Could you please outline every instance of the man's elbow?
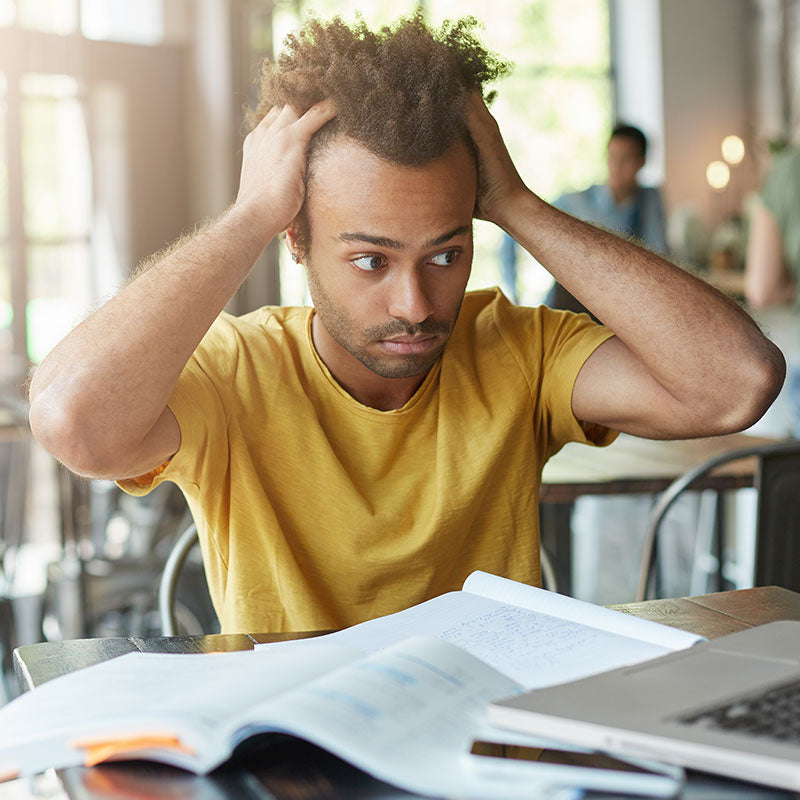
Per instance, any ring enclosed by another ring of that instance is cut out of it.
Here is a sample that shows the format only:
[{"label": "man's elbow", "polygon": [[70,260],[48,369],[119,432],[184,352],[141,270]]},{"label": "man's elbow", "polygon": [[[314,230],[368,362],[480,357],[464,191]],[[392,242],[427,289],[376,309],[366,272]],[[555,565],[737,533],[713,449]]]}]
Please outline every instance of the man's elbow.
[{"label": "man's elbow", "polygon": [[752,363],[742,368],[738,373],[731,397],[724,405],[728,406],[721,416],[722,429],[720,433],[729,433],[741,431],[753,425],[761,418],[777,397],[784,383],[786,372],[786,365],[784,357],[778,347],[765,338],[759,356],[753,359]]},{"label": "man's elbow", "polygon": [[31,399],[29,415],[29,423],[34,438],[58,461],[71,471],[83,477],[92,478],[106,477],[114,472],[114,467],[100,441],[102,437],[91,434],[92,426],[88,424],[86,416],[77,406],[51,398],[46,390]]}]

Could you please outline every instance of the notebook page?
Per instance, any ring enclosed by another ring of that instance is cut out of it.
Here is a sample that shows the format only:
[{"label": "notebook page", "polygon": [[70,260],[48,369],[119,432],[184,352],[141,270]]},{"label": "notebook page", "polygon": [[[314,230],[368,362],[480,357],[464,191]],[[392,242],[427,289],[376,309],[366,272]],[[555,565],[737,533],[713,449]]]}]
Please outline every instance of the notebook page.
[{"label": "notebook page", "polygon": [[480,571],[476,571],[469,576],[462,587],[464,591],[569,620],[606,631],[624,635],[673,650],[683,649],[703,640],[704,637],[621,612]]},{"label": "notebook page", "polygon": [[588,626],[464,591],[448,593],[394,614],[374,619],[319,638],[261,645],[257,648],[283,648],[300,649],[325,640],[357,649],[365,653],[377,652],[413,636],[432,636],[455,644],[529,689],[553,685],[666,654],[671,650],[664,646]]}]

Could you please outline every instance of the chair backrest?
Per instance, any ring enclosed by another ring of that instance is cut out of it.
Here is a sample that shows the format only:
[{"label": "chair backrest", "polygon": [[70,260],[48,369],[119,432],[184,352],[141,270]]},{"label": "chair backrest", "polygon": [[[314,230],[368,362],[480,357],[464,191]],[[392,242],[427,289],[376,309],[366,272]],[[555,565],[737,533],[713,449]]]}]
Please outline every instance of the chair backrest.
[{"label": "chair backrest", "polygon": [[647,533],[644,541],[637,597],[638,601],[646,599],[655,573],[658,538],[661,525],[667,513],[680,494],[690,489],[701,479],[720,466],[740,459],[757,457],[758,465],[754,485],[758,492],[755,585],[778,585],[800,592],[800,440],[790,440],[776,443],[739,449],[712,458],[688,471],[674,481],[658,498],[650,514]]},{"label": "chair backrest", "polygon": [[755,585],[778,585],[794,591],[800,591],[800,441],[795,448],[777,450],[761,455],[757,482],[759,497],[757,516],[758,534],[756,554]]},{"label": "chair backrest", "polygon": [[162,636],[176,636],[175,601],[179,576],[190,550],[198,543],[197,526],[192,522],[181,534],[176,541],[167,560],[160,580],[158,596],[160,622],[161,620]]}]

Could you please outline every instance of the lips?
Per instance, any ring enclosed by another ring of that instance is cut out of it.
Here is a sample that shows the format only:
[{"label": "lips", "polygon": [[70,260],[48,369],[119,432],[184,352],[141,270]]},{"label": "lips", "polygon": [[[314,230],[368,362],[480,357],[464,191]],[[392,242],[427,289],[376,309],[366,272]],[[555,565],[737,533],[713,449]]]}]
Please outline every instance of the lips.
[{"label": "lips", "polygon": [[413,337],[399,337],[395,339],[380,340],[380,344],[387,352],[403,355],[426,353],[435,346],[438,338],[439,337],[435,336]]}]

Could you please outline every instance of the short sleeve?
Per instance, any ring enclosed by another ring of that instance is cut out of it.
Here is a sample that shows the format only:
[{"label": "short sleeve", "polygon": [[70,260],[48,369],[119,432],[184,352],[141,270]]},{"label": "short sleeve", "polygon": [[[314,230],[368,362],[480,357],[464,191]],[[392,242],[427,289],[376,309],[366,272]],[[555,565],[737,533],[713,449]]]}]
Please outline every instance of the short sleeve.
[{"label": "short sleeve", "polygon": [[580,369],[595,349],[614,335],[610,329],[596,323],[587,315],[552,309],[542,306],[535,308],[508,307],[498,306],[497,324],[509,345],[515,352],[528,380],[533,402],[534,428],[538,435],[545,435],[547,439],[547,457],[551,456],[566,443],[571,441],[603,446],[611,443],[619,433],[602,426],[577,420],[572,410],[572,392]]},{"label": "short sleeve", "polygon": [[568,442],[579,442],[602,446],[610,444],[619,433],[603,426],[578,420],[572,411],[572,394],[578,374],[586,361],[597,348],[615,334],[609,329],[596,323],[586,315],[546,309],[543,314],[544,343],[539,402],[541,416],[547,424],[555,452]]}]

